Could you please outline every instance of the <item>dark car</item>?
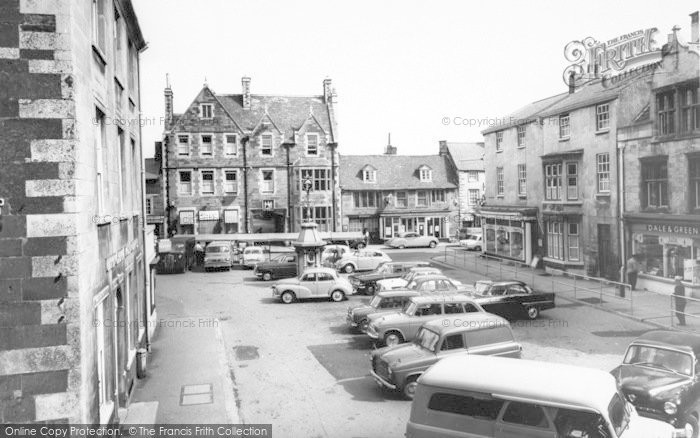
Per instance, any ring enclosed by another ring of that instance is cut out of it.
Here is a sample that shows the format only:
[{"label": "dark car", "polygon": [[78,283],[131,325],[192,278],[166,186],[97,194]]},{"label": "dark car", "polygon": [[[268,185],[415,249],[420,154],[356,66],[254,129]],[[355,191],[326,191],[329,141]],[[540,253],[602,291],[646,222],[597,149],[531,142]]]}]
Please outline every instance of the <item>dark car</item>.
[{"label": "dark car", "polygon": [[355,250],[360,249],[364,249],[365,245],[364,239],[360,238],[355,239],[326,239],[327,244],[332,244],[345,245]]},{"label": "dark car", "polygon": [[258,263],[255,268],[254,272],[257,277],[265,281],[269,281],[275,278],[280,278],[293,277],[297,276],[297,263],[296,254],[292,253],[293,254],[281,254],[273,258],[272,260]]},{"label": "dark car", "polygon": [[622,363],[611,372],[616,379],[623,393],[636,408],[638,413],[642,416],[664,421],[680,429],[693,430],[687,436],[698,437],[698,420],[700,413],[700,367],[697,362],[700,355],[700,336],[695,334],[658,330],[648,332],[633,341],[629,346]]},{"label": "dark car", "polygon": [[430,266],[430,262],[388,262],[381,265],[375,270],[368,273],[350,275],[348,278],[356,290],[361,293],[372,295],[377,291],[377,281],[389,278],[397,278],[402,276],[412,268],[417,267],[426,267]]},{"label": "dark car", "polygon": [[516,280],[505,280],[503,281],[477,281],[474,285],[474,298],[486,311],[505,317],[515,317],[526,316],[530,319],[535,319],[539,317],[541,311],[555,308],[555,293],[537,292],[523,282]]},{"label": "dark car", "polygon": [[352,328],[358,328],[360,331],[365,332],[369,321],[369,314],[386,313],[401,311],[410,300],[411,297],[420,296],[419,292],[403,290],[387,291],[380,292],[371,299],[369,303],[348,308],[347,317],[347,323]]}]

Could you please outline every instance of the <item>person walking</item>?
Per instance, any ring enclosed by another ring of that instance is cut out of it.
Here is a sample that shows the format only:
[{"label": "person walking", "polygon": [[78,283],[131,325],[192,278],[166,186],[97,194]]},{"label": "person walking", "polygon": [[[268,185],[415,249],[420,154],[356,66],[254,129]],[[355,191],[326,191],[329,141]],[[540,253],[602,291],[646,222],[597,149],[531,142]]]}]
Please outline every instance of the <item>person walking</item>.
[{"label": "person walking", "polygon": [[635,255],[632,255],[627,262],[627,276],[628,282],[631,286],[631,290],[634,291],[636,288],[637,279],[639,266]]},{"label": "person walking", "polygon": [[195,256],[195,265],[199,267],[201,267],[203,263],[204,255],[204,248],[200,242],[196,242],[196,244],[194,248]]},{"label": "person walking", "polygon": [[674,301],[675,303],[676,315],[679,321],[680,326],[686,326],[685,313],[686,302],[685,293],[685,289],[682,283],[682,277],[677,275],[674,279],[675,281],[675,285],[673,295]]},{"label": "person walking", "polygon": [[369,233],[367,228],[364,228],[363,233],[363,239],[365,249],[368,246],[369,242]]}]

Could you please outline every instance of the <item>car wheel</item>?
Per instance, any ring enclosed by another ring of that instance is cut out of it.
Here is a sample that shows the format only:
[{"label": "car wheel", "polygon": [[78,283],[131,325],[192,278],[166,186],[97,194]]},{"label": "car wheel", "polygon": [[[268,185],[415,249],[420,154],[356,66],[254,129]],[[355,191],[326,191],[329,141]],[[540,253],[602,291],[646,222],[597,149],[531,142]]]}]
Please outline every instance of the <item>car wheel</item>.
[{"label": "car wheel", "polygon": [[411,400],[413,400],[417,386],[417,382],[418,376],[413,376],[408,379],[404,386],[403,391],[403,395],[406,399]]},{"label": "car wheel", "polygon": [[361,320],[359,324],[358,325],[359,330],[362,332],[366,332],[368,328],[369,321],[366,317],[365,319]]},{"label": "car wheel", "polygon": [[527,309],[527,315],[529,319],[533,320],[538,318],[540,313],[538,308],[536,307],[531,307]]},{"label": "car wheel", "polygon": [[348,273],[349,274],[353,273],[355,269],[353,265],[352,264],[348,264],[343,267],[344,272]]},{"label": "car wheel", "polygon": [[264,281],[268,281],[272,280],[272,274],[269,272],[264,272],[262,276],[262,278]]},{"label": "car wheel", "polygon": [[376,286],[374,285],[369,285],[366,287],[366,291],[367,295],[374,295],[376,292]]},{"label": "car wheel", "polygon": [[341,290],[335,290],[331,292],[330,299],[334,302],[340,302],[344,299],[345,295]]},{"label": "car wheel", "polygon": [[699,434],[698,431],[699,428],[698,423],[698,418],[694,414],[690,414],[687,418],[685,422],[684,429],[686,432],[686,436],[690,438],[697,438]]},{"label": "car wheel", "polygon": [[403,244],[402,244],[398,246],[398,249],[405,249],[405,245]]},{"label": "car wheel", "polygon": [[438,244],[434,241],[431,241],[429,245],[430,248],[435,248],[437,245]]},{"label": "car wheel", "polygon": [[403,342],[404,340],[401,334],[397,332],[391,331],[393,332],[386,333],[383,340],[386,347],[387,346],[394,346],[399,344]]},{"label": "car wheel", "polygon": [[295,301],[295,297],[296,298],[294,293],[290,291],[286,291],[282,293],[281,298],[282,303],[289,304]]}]

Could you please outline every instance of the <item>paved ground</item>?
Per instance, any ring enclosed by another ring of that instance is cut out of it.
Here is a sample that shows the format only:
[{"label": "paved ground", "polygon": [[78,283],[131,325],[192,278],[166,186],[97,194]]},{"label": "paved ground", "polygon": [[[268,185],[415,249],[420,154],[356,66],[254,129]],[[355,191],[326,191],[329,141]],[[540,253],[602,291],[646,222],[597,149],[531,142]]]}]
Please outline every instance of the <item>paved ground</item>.
[{"label": "paved ground", "polygon": [[[397,396],[380,390],[368,375],[371,345],[365,336],[349,333],[344,322],[347,307],[368,298],[354,296],[342,304],[325,301],[305,302],[284,305],[271,299],[270,284],[257,281],[250,271],[159,275],[157,293],[158,316],[165,321],[193,318],[216,318],[217,328],[186,328],[168,329],[166,340],[160,337],[151,361],[168,375],[140,384],[138,401],[145,402],[162,399],[157,416],[158,420],[175,421],[206,406],[176,406],[171,399],[187,383],[215,382],[214,393],[216,408],[234,409],[222,402],[228,374],[233,376],[233,389],[241,421],[247,423],[271,423],[276,437],[402,437],[411,405]],[[514,322],[515,338],[523,344],[525,358],[576,364],[610,370],[620,360],[626,346],[634,337],[649,329],[647,325],[587,306],[559,300],[557,309],[545,312],[537,322]],[[427,260],[441,252],[437,250],[387,250],[395,260]],[[460,269],[445,270],[447,275],[469,283],[483,277]],[[229,369],[221,365],[218,350],[224,350]],[[220,344],[215,337],[217,329],[224,335]]]}]

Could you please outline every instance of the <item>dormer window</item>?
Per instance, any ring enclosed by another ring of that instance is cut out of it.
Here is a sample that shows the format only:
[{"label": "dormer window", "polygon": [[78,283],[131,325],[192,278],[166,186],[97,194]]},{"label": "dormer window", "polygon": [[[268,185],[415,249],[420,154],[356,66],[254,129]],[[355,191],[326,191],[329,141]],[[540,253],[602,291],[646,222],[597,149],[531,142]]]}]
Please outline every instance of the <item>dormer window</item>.
[{"label": "dormer window", "polygon": [[376,170],[370,166],[368,166],[364,168],[362,172],[363,180],[366,183],[376,183]]},{"label": "dormer window", "polygon": [[307,154],[308,155],[314,156],[318,155],[318,135],[316,134],[308,134],[306,138]]},{"label": "dormer window", "polygon": [[213,105],[211,104],[201,104],[200,107],[200,114],[202,119],[209,119],[213,118]]},{"label": "dormer window", "polygon": [[420,181],[423,182],[431,182],[432,180],[432,170],[427,166],[421,166],[419,169],[419,173]]}]

